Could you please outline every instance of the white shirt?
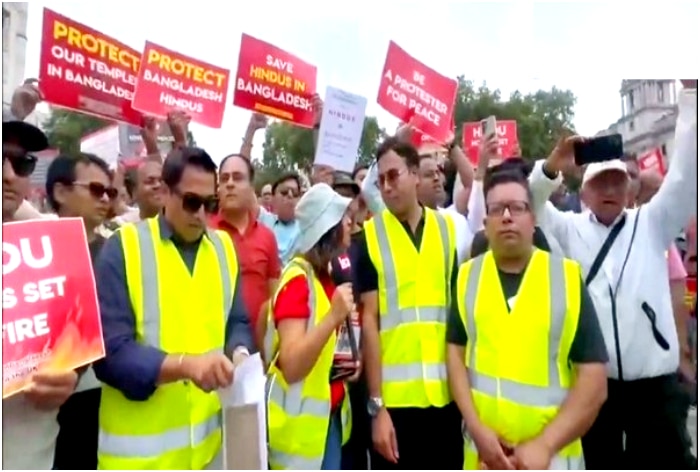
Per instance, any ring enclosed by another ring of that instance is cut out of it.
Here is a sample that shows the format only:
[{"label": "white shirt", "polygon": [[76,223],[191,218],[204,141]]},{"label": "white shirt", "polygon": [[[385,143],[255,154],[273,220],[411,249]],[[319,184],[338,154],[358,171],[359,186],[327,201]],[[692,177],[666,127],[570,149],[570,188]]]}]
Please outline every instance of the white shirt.
[{"label": "white shirt", "polygon": [[[608,377],[619,379],[618,356],[619,350],[623,381],[654,377],[675,372],[679,362],[679,348],[668,282],[669,276],[665,253],[681,229],[685,227],[697,210],[697,108],[695,91],[682,90],[679,101],[679,115],[675,133],[674,151],[667,174],[660,189],[650,202],[639,209],[626,210],[627,221],[609,252],[606,261],[589,287],[609,353]],[[539,225],[557,240],[565,255],[581,263],[584,279],[611,228],[598,223],[589,209],[580,214],[558,211],[547,199],[559,185],[562,177],[551,181],[542,171],[543,161],[538,161],[530,177],[530,184],[534,199],[534,206]],[[635,216],[640,212],[637,230],[615,300],[619,342],[615,340],[615,335],[610,288],[615,289],[632,236]],[[641,308],[644,301],[656,312],[656,326],[671,347],[665,352],[654,339],[650,321]]]},{"label": "white shirt", "polygon": [[[483,192],[475,181],[472,188],[468,206],[469,210],[467,216],[460,214],[453,205],[445,209],[437,208],[440,213],[451,218],[454,224],[458,264],[460,264],[469,258],[469,253],[474,235],[478,231],[483,228],[483,223],[485,212],[485,205],[483,201]],[[376,162],[371,165],[361,186],[361,191],[369,210],[374,214],[379,214],[386,208],[378,187],[378,172]]]},{"label": "white shirt", "polygon": [[37,409],[27,401],[21,392],[2,401],[2,427],[3,431],[2,442],[2,465],[4,470],[51,470],[53,466],[54,454],[59,428],[57,420],[58,410],[45,411]]}]

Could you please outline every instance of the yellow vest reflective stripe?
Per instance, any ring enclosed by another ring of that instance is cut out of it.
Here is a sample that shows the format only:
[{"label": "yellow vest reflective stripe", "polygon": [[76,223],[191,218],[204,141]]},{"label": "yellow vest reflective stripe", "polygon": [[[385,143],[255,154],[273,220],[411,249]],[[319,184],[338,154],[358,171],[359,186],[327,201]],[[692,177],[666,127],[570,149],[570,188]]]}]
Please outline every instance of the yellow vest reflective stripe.
[{"label": "yellow vest reflective stripe", "polygon": [[379,294],[380,332],[382,348],[382,395],[387,407],[413,407],[444,406],[450,401],[445,360],[445,327],[451,292],[450,281],[455,250],[454,228],[451,221],[437,212],[426,208],[424,230],[419,252],[401,224],[391,212],[385,210],[365,223],[365,231],[369,254],[379,276]]},{"label": "yellow vest reflective stripe", "polygon": [[[302,470],[320,470],[324,454],[331,411],[330,374],[337,337],[333,334],[323,349],[314,367],[304,380],[290,385],[285,380],[275,361],[271,364],[268,381],[268,423],[269,461],[272,469]],[[307,326],[308,330],[320,323],[331,307],[323,288],[306,261],[300,258],[294,258],[284,269],[278,288],[278,292],[290,280],[299,275],[305,275],[309,284],[309,304],[311,311]],[[343,445],[349,438],[351,427],[351,417],[347,389],[341,410]],[[269,319],[270,325],[274,327],[274,321]]]},{"label": "yellow vest reflective stripe", "polygon": [[[238,270],[234,247],[227,234],[210,230],[199,245],[194,272],[191,276],[173,243],[161,239],[157,217],[120,228],[120,236],[124,253],[130,302],[135,313],[136,341],[165,351],[198,354],[223,349],[226,320],[231,307]],[[98,449],[99,469],[201,469],[214,459],[221,446],[221,407],[216,393],[205,393],[187,381],[159,386],[151,398],[145,401],[131,401],[114,388],[104,384],[100,409],[100,431]],[[197,321],[192,320],[192,313],[197,313]]]},{"label": "yellow vest reflective stripe", "polygon": [[[465,325],[468,340],[465,361],[468,370],[474,404],[481,420],[507,441],[518,444],[539,434],[558,412],[568,393],[572,380],[568,357],[578,323],[580,304],[580,267],[573,261],[557,257],[543,251],[536,250],[523,278],[514,306],[508,314],[494,259],[491,251],[468,262],[461,267],[458,279],[458,295],[464,302],[460,305],[460,315]],[[553,462],[552,468],[577,469],[583,466],[581,442],[577,440],[560,451]],[[465,470],[478,469],[477,452],[465,429]],[[512,343],[513,339],[529,340],[530,349],[524,349],[524,344]],[[506,373],[515,364],[515,368]]]}]

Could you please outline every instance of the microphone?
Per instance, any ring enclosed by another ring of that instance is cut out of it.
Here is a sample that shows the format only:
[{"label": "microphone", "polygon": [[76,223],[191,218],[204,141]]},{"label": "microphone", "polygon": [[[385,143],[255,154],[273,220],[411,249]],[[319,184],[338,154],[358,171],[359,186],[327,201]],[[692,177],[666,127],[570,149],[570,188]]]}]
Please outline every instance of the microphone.
[{"label": "microphone", "polygon": [[[332,258],[330,262],[330,272],[331,278],[335,286],[339,286],[345,283],[352,283],[353,279],[352,274],[352,266],[349,258],[346,254],[342,254]],[[353,357],[355,360],[359,359],[358,347],[351,317],[345,318],[345,325],[350,342]]]}]

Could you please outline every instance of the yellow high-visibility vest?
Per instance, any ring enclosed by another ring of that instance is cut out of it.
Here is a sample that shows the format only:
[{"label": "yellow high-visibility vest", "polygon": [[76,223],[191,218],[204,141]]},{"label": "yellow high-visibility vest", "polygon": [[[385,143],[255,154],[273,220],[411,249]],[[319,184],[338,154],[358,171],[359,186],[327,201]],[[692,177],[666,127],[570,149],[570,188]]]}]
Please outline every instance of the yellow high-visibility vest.
[{"label": "yellow high-visibility vest", "polygon": [[[512,308],[508,311],[494,258],[490,251],[460,266],[457,291],[459,311],[467,333],[465,364],[468,369],[472,398],[480,420],[507,442],[516,445],[538,436],[557,414],[567,395],[572,382],[572,370],[569,363],[569,353],[578,326],[581,298],[581,270],[578,263],[535,249],[523,278]],[[561,450],[555,457],[550,468],[562,470],[583,469],[582,441],[576,440]],[[465,471],[478,469],[478,452],[465,430]]]},{"label": "yellow high-visibility vest", "polygon": [[[225,325],[231,307],[238,274],[238,266],[233,242],[225,232],[209,230],[200,243],[193,274],[189,272],[172,240],[161,238],[158,217],[123,226],[120,230],[122,247],[124,252],[128,290],[135,317],[136,338],[139,343],[155,347],[167,353],[201,354],[224,349]],[[159,386],[147,401],[131,401],[121,392],[107,385],[103,386],[99,417],[100,426],[98,456],[98,469],[202,469],[214,459],[221,447],[221,405],[216,392],[206,393],[190,382],[182,381]]]},{"label": "yellow high-visibility vest", "polygon": [[[302,381],[292,384],[287,383],[281,371],[276,364],[276,354],[271,350],[269,355],[273,358],[268,375],[268,424],[269,460],[271,469],[304,470],[320,470],[324,456],[331,411],[331,398],[330,375],[337,338],[335,332],[329,339],[311,371]],[[297,257],[292,260],[283,271],[275,298],[287,282],[300,275],[305,275],[309,284],[309,306],[311,313],[307,326],[308,330],[321,323],[330,310],[330,302],[323,288],[310,265],[304,259]],[[342,443],[345,444],[349,438],[351,429],[351,416],[347,387],[341,410],[342,434]],[[268,326],[274,327],[274,320],[268,318]],[[270,311],[275,305],[272,301]]]},{"label": "yellow high-visibility vest", "polygon": [[448,385],[445,361],[447,312],[450,305],[451,277],[455,251],[455,240],[452,220],[426,207],[422,240],[418,251],[400,221],[387,209],[364,224],[369,255],[378,273],[378,300],[381,347],[382,377],[382,397],[386,407],[443,407],[451,401]]}]

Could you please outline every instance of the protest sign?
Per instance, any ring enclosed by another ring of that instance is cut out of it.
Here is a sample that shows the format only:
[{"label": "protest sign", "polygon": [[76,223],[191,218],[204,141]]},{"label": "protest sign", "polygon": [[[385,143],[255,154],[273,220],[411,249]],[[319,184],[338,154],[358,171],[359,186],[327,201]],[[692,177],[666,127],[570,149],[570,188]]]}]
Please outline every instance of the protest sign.
[{"label": "protest sign", "polygon": [[417,60],[408,54],[391,40],[382,74],[378,95],[377,103],[394,116],[407,124],[413,118],[412,124],[420,131],[430,136],[439,142],[446,142],[453,133],[451,127],[454,104],[457,90],[457,81],[440,74]]},{"label": "protest sign", "polygon": [[143,115],[132,107],[133,94],[137,79],[141,54],[137,51],[97,31],[54,12],[48,9],[44,9],[39,75],[40,87],[46,101],[55,105],[113,120],[140,125]]},{"label": "protest sign", "polygon": [[[512,157],[520,157],[514,155],[515,150],[518,145],[517,124],[515,120],[499,120],[496,125],[496,129],[499,143],[498,146],[498,153],[501,158],[506,159]],[[468,122],[463,124],[463,150],[474,166],[478,164],[480,142],[482,135],[482,127],[481,122]]]},{"label": "protest sign", "polygon": [[639,164],[640,170],[644,170],[653,169],[660,173],[660,175],[664,176],[666,172],[663,153],[662,148],[656,148],[641,154],[637,157]]},{"label": "protest sign", "polygon": [[356,161],[363,130],[367,99],[363,97],[329,86],[326,91],[314,163],[320,165],[327,165],[335,169],[352,173]]},{"label": "protest sign", "polygon": [[79,217],[7,223],[3,224],[2,254],[3,294],[2,344],[3,399],[26,388],[33,373],[39,370],[66,371],[88,364],[104,356],[105,352],[92,268],[83,222]]},{"label": "protest sign", "polygon": [[220,128],[222,124],[228,88],[229,71],[183,55],[147,41],[143,54],[133,101],[134,108],[150,115],[165,118],[170,111],[181,110],[189,114],[194,122],[213,128]]},{"label": "protest sign", "polygon": [[242,108],[262,113],[291,122],[298,125],[311,128],[314,124],[313,109],[313,96],[316,92],[316,67],[277,47],[243,33],[241,41],[233,104]]}]

